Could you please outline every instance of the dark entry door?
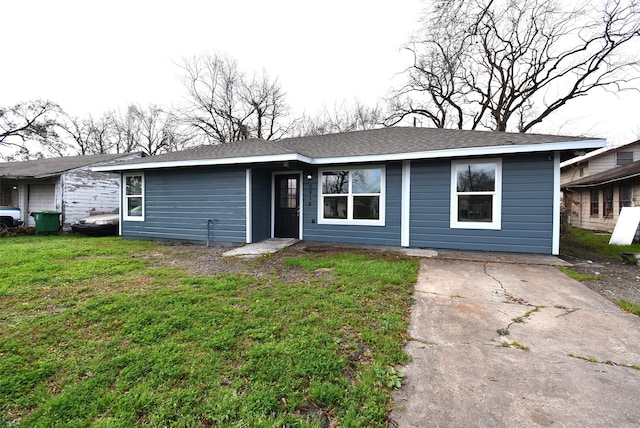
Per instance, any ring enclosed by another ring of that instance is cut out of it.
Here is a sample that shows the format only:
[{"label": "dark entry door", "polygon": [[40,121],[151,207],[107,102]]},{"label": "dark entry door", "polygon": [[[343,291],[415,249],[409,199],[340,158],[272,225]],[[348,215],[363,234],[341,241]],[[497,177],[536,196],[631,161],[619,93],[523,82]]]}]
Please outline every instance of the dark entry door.
[{"label": "dark entry door", "polygon": [[288,238],[299,238],[300,193],[299,188],[300,181],[298,175],[275,175],[275,211],[274,215],[275,219],[274,232],[275,237]]}]

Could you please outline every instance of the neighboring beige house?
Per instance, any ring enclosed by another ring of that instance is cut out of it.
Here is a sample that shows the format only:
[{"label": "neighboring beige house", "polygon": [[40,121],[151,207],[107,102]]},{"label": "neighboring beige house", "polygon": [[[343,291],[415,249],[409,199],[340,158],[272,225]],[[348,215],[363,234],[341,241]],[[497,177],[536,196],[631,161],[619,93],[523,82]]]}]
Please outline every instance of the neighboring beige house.
[{"label": "neighboring beige house", "polygon": [[612,232],[616,224],[621,208],[627,206],[640,206],[640,140],[614,148],[608,147],[568,161],[561,164],[561,184],[564,206],[567,211],[570,225],[576,227],[595,231]]},{"label": "neighboring beige house", "polygon": [[107,212],[119,207],[120,174],[93,172],[91,167],[99,163],[109,163],[118,160],[128,160],[142,157],[142,153],[129,153],[127,154],[109,154],[50,158],[20,162],[12,162],[0,163],[0,206],[10,206],[20,208],[24,225],[34,226],[34,218],[29,214],[35,211],[54,210],[62,213],[62,225],[67,228],[74,220],[85,217],[96,212]]},{"label": "neighboring beige house", "polygon": [[570,182],[614,168],[618,166],[622,166],[640,160],[640,140],[633,142],[618,146],[612,147],[606,147],[590,152],[586,155],[575,157],[566,161],[561,163],[561,186]]}]

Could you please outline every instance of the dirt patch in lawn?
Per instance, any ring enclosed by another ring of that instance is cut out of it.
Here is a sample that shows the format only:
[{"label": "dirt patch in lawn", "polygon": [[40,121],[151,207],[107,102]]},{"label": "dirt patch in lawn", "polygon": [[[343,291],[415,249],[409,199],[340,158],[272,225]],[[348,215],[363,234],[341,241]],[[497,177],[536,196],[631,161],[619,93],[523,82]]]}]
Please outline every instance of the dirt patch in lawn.
[{"label": "dirt patch in lawn", "polygon": [[[311,274],[298,266],[288,266],[282,262],[287,258],[318,253],[329,254],[344,251],[359,251],[350,247],[310,244],[300,242],[275,253],[253,258],[223,257],[223,253],[229,250],[230,246],[222,246],[204,247],[200,245],[184,244],[164,244],[159,251],[148,253],[143,256],[146,260],[165,266],[185,268],[190,274],[208,276],[230,273],[238,273],[252,276],[257,278],[269,276],[274,276],[285,282],[296,282],[303,283],[314,279],[323,278],[330,279],[332,274],[330,269],[319,269]],[[360,252],[375,252],[370,250],[359,249]]]},{"label": "dirt patch in lawn", "polygon": [[[231,247],[225,246],[204,247],[200,245],[182,244],[164,244],[159,251],[145,254],[144,258],[159,264],[184,268],[191,274],[208,276],[227,273],[241,273],[256,277],[275,276],[286,282],[307,282],[318,277],[331,276],[331,270],[319,270],[311,275],[299,267],[285,265],[282,260],[302,254],[349,252],[371,253],[377,251],[369,247],[363,247],[328,244],[317,244],[300,242],[276,253],[252,259],[221,256]],[[640,305],[640,266],[622,260],[614,260],[603,258],[584,259],[567,254],[560,254],[561,258],[573,264],[573,271],[594,276],[598,279],[582,281],[586,286],[613,301],[618,301],[620,297]]]},{"label": "dirt patch in lawn", "polygon": [[607,298],[615,302],[622,298],[640,305],[640,267],[635,264],[624,261],[621,256],[621,260],[614,260],[603,258],[584,259],[575,257],[567,254],[560,254],[561,258],[573,264],[571,269],[577,272],[594,276],[598,279],[582,281],[587,287]]}]

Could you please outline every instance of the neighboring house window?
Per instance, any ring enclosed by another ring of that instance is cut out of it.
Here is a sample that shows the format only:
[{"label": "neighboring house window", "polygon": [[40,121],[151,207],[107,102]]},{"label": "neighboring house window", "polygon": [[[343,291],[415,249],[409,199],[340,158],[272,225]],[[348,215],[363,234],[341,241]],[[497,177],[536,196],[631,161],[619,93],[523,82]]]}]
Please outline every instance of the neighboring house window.
[{"label": "neighboring house window", "polygon": [[623,207],[633,207],[633,197],[632,186],[620,186],[619,191],[619,207],[620,211]]},{"label": "neighboring house window", "polygon": [[617,166],[621,166],[629,164],[633,162],[633,152],[617,152],[616,154],[617,162]]},{"label": "neighboring house window", "polygon": [[123,176],[124,180],[124,202],[123,219],[131,221],[144,221],[144,175],[140,174],[126,174]]},{"label": "neighboring house window", "polygon": [[584,169],[582,166],[579,170],[579,176],[582,177],[584,176]]},{"label": "neighboring house window", "polygon": [[491,229],[501,229],[501,191],[502,185],[501,168],[502,164],[500,160],[490,159],[492,160],[456,161],[452,162],[451,211],[450,224],[452,228]]},{"label": "neighboring house window", "polygon": [[613,188],[605,188],[603,191],[604,213],[603,212],[604,216],[605,217],[609,218],[613,216]]},{"label": "neighboring house window", "polygon": [[599,215],[599,191],[597,190],[591,190],[590,195],[590,215],[593,217],[598,217]]},{"label": "neighboring house window", "polygon": [[384,225],[385,169],[381,167],[360,168],[337,170],[320,170],[319,214],[319,223],[332,224],[347,224]]}]

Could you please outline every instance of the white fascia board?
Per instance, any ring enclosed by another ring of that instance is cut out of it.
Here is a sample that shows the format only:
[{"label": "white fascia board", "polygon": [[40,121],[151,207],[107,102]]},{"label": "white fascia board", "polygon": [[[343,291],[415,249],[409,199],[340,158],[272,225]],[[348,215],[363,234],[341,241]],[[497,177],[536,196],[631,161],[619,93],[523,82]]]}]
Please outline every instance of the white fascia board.
[{"label": "white fascia board", "polygon": [[492,156],[506,154],[543,152],[548,151],[557,151],[581,149],[594,148],[599,148],[604,146],[606,140],[582,140],[576,141],[522,145],[483,146],[479,147],[430,151],[391,154],[339,157],[331,158],[323,158],[313,159],[312,163],[317,165],[326,164],[335,164],[359,162],[372,162],[429,159],[480,156]]},{"label": "white fascia board", "polygon": [[288,154],[260,156],[236,157],[231,158],[209,159],[187,160],[183,161],[153,162],[130,164],[92,167],[92,171],[101,172],[151,169],[185,167],[224,165],[262,163],[273,162],[298,161],[308,163],[312,163],[311,159],[305,156],[295,153]]},{"label": "white fascia board", "polygon": [[296,153],[277,155],[239,157],[215,159],[205,159],[178,161],[143,163],[92,167],[93,171],[101,172],[184,167],[243,164],[292,161],[298,161],[312,165],[319,165],[357,163],[446,158],[481,156],[491,156],[507,154],[584,149],[595,149],[604,147],[606,140],[581,140],[575,141],[518,145],[484,146],[467,148],[401,153],[370,155],[363,155],[323,158],[313,158]]}]

